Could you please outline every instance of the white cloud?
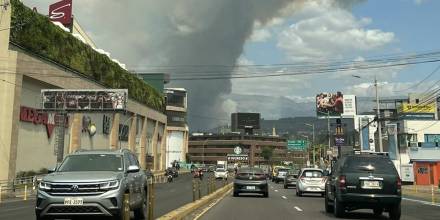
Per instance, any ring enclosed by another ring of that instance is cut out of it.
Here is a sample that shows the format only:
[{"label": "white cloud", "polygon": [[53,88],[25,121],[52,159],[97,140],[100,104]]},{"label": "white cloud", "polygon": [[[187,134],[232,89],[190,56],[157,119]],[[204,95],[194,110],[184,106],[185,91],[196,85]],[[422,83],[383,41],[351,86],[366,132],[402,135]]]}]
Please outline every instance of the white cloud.
[{"label": "white cloud", "polygon": [[[378,92],[380,97],[386,97],[397,96],[408,95],[403,92],[409,93],[410,92],[421,92],[423,89],[414,90],[406,90],[415,84],[412,82],[390,82],[384,81],[386,82],[378,82]],[[375,97],[375,87],[373,83],[361,83],[356,85],[348,86],[343,90],[345,94],[352,94],[363,97]]]},{"label": "white cloud", "polygon": [[278,37],[278,42],[277,46],[284,52],[289,60],[294,61],[298,61],[315,59],[338,58],[343,57],[348,54],[359,52],[368,51],[381,48],[396,39],[393,32],[385,32],[378,29],[368,29],[366,26],[372,23],[372,18],[355,18],[351,12],[344,9],[338,8],[334,5],[334,1],[326,0],[307,1],[302,9],[295,17],[298,21],[281,32]]},{"label": "white cloud", "polygon": [[267,29],[256,29],[258,30],[254,30],[253,34],[251,35],[250,40],[252,42],[264,42],[270,39],[272,36],[271,32]]}]

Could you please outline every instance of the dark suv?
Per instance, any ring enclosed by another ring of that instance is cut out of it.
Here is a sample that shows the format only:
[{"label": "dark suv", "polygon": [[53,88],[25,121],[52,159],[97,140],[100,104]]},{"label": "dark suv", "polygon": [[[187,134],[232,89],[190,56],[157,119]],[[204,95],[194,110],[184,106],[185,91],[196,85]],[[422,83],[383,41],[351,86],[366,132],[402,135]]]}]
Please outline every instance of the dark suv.
[{"label": "dark suv", "polygon": [[36,219],[68,218],[76,216],[107,216],[116,219],[122,219],[124,207],[124,194],[129,194],[129,210],[134,211],[135,219],[143,219],[147,217],[147,180],[145,172],[140,170],[138,161],[135,155],[126,149],[112,151],[110,150],[88,151],[80,151],[67,156],[58,168],[43,178],[39,185],[35,209],[36,215]]},{"label": "dark suv", "polygon": [[325,202],[325,210],[328,212],[334,212],[335,217],[342,217],[346,211],[350,211],[358,209],[373,209],[375,216],[381,216],[383,211],[389,212],[390,219],[400,219],[401,213],[401,180],[395,167],[392,161],[386,156],[371,154],[362,154],[360,155],[352,155],[343,157],[336,162],[332,167],[332,171],[326,183]]}]

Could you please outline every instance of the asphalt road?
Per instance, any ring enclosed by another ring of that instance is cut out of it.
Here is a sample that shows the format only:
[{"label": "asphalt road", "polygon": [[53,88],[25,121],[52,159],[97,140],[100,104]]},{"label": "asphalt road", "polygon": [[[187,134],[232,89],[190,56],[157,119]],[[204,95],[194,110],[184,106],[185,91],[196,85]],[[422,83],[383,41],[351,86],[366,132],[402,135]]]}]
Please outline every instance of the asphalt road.
[{"label": "asphalt road", "polygon": [[[167,213],[192,201],[193,194],[192,193],[192,182],[193,178],[191,174],[184,174],[174,179],[173,183],[155,184],[155,199],[154,214],[155,218]],[[35,199],[32,198],[27,201],[3,201],[0,205],[0,220],[22,220],[35,219],[34,208]],[[206,185],[208,178],[205,177],[201,186],[201,194],[206,196],[207,190]],[[216,181],[218,188],[223,184],[220,180]]]},{"label": "asphalt road", "polygon": [[[243,220],[296,219],[311,219],[315,220],[328,219],[336,219],[333,215],[325,212],[324,207],[324,199],[317,195],[307,195],[303,197],[299,197],[295,196],[295,188],[286,189],[280,184],[270,183],[270,187],[269,198],[264,198],[257,195],[252,195],[237,197],[232,197],[232,194],[227,196],[203,215],[200,219],[205,220],[221,220],[225,219],[232,220]],[[402,200],[402,220],[436,220],[440,219],[440,207],[407,200]],[[384,213],[381,217],[375,218],[371,210],[350,211],[344,219],[388,219],[388,213]]]}]

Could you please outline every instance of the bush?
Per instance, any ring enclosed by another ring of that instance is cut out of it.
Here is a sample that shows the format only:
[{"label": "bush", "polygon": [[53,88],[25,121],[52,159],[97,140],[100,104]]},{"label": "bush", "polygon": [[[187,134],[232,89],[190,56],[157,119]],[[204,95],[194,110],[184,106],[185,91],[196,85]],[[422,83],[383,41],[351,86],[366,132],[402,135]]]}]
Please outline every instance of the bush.
[{"label": "bush", "polygon": [[106,55],[101,54],[97,52],[68,33],[53,25],[48,18],[33,11],[29,8],[25,6],[18,0],[11,0],[12,8],[11,34],[10,41],[28,51],[46,58],[78,72],[83,76],[93,80],[107,87],[115,89],[129,89],[129,97],[154,109],[162,112],[164,108],[164,98],[161,91],[157,90],[109,59]]}]

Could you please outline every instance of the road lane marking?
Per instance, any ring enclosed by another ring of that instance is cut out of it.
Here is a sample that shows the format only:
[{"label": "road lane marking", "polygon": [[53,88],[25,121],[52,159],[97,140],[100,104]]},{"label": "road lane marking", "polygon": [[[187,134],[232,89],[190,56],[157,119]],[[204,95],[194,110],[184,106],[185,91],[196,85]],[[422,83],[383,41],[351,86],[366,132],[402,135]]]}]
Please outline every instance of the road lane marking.
[{"label": "road lane marking", "polygon": [[435,203],[421,200],[406,198],[401,198],[404,200],[415,202],[420,203],[426,205],[428,205],[440,207],[440,203]]},{"label": "road lane marking", "polygon": [[280,196],[284,199],[287,199],[287,197],[285,196]]},{"label": "road lane marking", "polygon": [[297,211],[302,212],[303,210],[302,209],[296,206],[294,207]]},{"label": "road lane marking", "polygon": [[222,196],[210,204],[204,209],[201,213],[194,217],[194,220],[198,220],[200,218],[213,207],[219,203],[221,201],[228,195],[230,195],[233,189],[228,190],[223,196]]},{"label": "road lane marking", "polygon": [[276,192],[278,192],[278,190],[273,190]]}]

